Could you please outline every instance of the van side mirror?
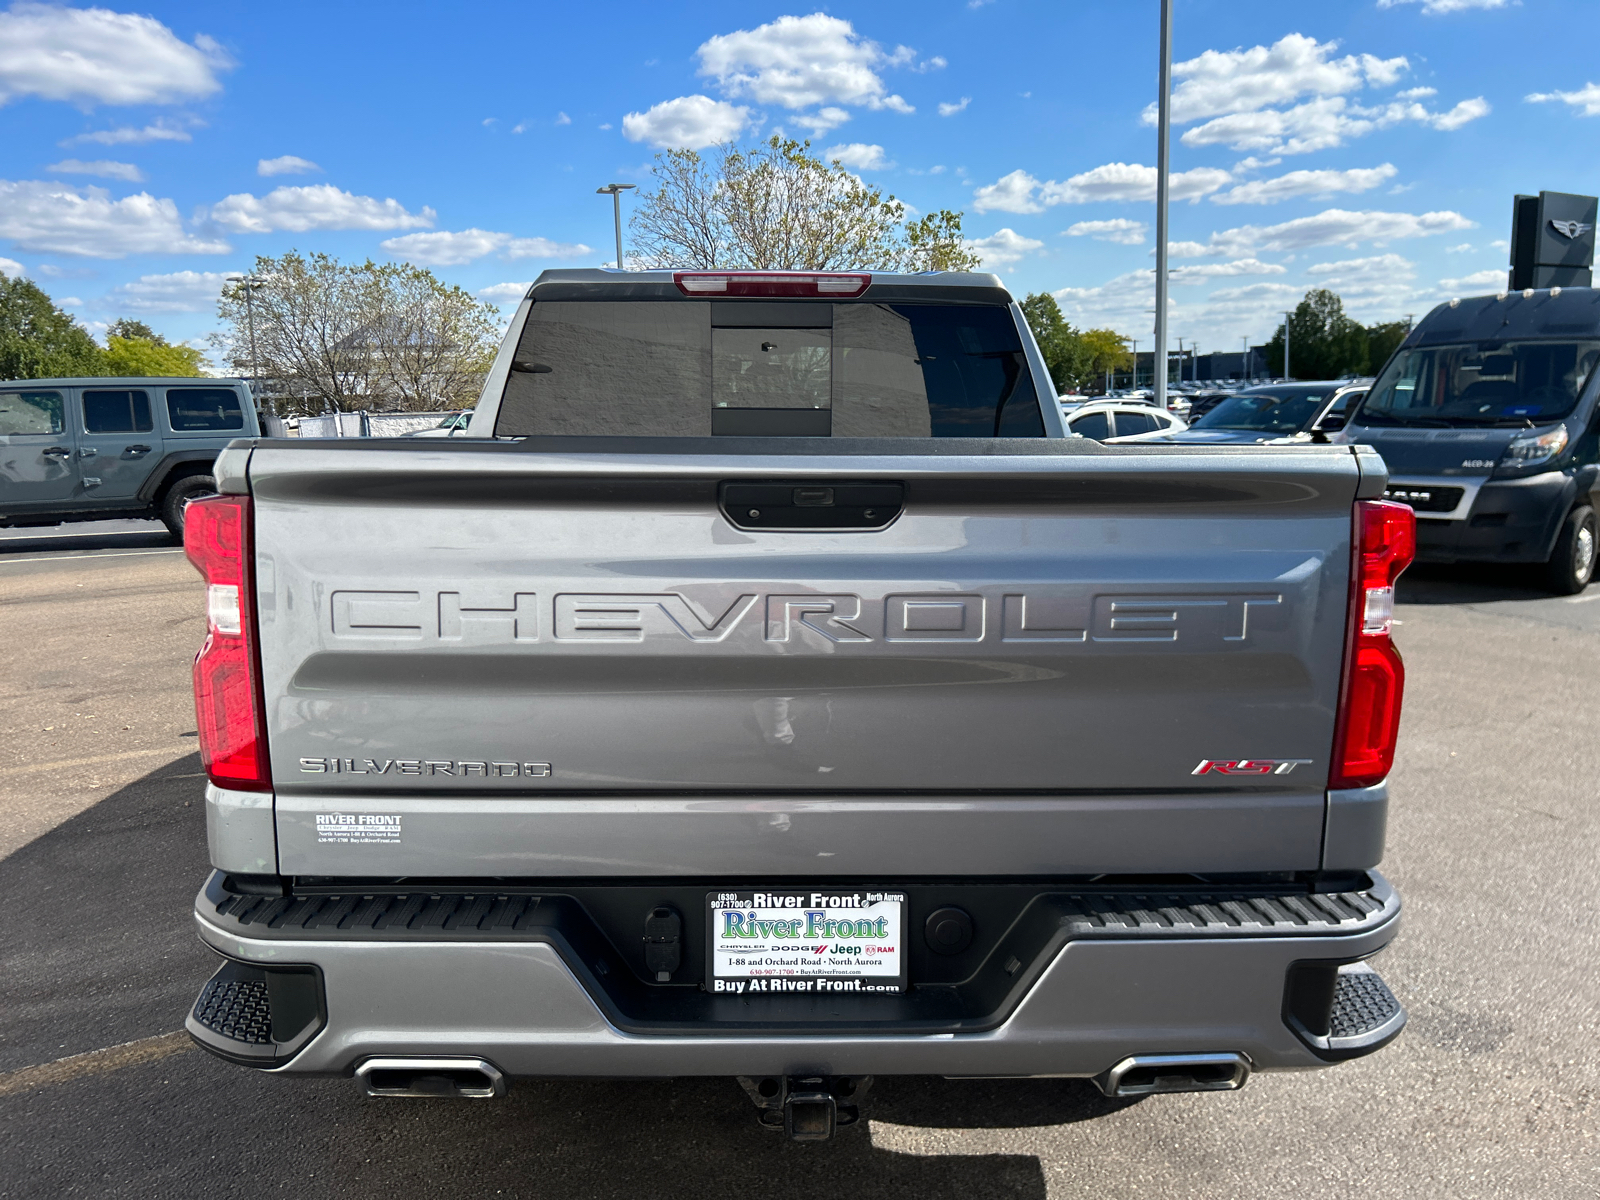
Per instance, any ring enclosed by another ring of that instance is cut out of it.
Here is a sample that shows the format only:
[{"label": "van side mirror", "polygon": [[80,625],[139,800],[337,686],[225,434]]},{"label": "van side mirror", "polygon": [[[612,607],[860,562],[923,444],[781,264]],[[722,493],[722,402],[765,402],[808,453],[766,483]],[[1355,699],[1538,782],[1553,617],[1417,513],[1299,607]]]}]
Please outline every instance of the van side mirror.
[{"label": "van side mirror", "polygon": [[1347,422],[1347,415],[1343,413],[1329,412],[1322,417],[1315,426],[1315,430],[1319,432],[1333,432],[1343,429]]}]

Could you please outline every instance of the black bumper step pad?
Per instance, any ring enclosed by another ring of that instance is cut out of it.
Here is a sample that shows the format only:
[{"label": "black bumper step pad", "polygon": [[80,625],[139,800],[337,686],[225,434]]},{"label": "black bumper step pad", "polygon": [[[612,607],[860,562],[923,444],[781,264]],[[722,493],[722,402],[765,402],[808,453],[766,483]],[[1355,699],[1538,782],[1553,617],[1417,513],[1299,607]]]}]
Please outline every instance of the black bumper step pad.
[{"label": "black bumper step pad", "polygon": [[1408,1014],[1388,986],[1368,962],[1309,961],[1296,964],[1291,970],[1285,995],[1285,1020],[1289,1027],[1320,1057],[1337,1062],[1375,1052],[1397,1037],[1406,1024]]},{"label": "black bumper step pad", "polygon": [[[903,885],[909,901],[908,990],[899,996],[764,997],[760,1000],[705,992],[705,897],[726,881],[536,884],[350,880],[288,881],[288,895],[267,895],[239,890],[217,871],[197,900],[197,915],[232,938],[300,943],[311,957],[313,942],[436,941],[549,943],[616,1027],[634,1033],[847,1032],[977,1032],[998,1026],[1067,942],[1077,940],[1286,938],[1343,940],[1394,927],[1400,899],[1386,881],[1372,874],[1349,879],[1340,891],[1318,892],[1290,883],[1185,891],[1098,887],[1091,891],[1053,890],[1047,883],[967,884],[924,882]],[[663,982],[648,968],[643,935],[646,915],[663,904],[684,915],[681,965]],[[921,935],[923,920],[948,904],[970,913],[976,934],[967,948],[954,955],[937,954]],[[830,879],[830,890],[858,886]]]},{"label": "black bumper step pad", "polygon": [[271,1043],[271,1008],[265,979],[226,979],[215,977],[205,984],[193,1008],[193,1017],[201,1025],[222,1038],[249,1045],[265,1046]]},{"label": "black bumper step pad", "polygon": [[184,1025],[197,1045],[229,1061],[264,1068],[280,1065],[302,1049],[327,1023],[319,970],[310,966],[275,966],[264,968],[229,960],[203,986]]},{"label": "black bumper step pad", "polygon": [[1330,1019],[1330,1041],[1336,1043],[1364,1038],[1387,1025],[1404,1012],[1402,1006],[1379,975],[1369,968],[1361,971],[1342,971],[1338,977]]}]

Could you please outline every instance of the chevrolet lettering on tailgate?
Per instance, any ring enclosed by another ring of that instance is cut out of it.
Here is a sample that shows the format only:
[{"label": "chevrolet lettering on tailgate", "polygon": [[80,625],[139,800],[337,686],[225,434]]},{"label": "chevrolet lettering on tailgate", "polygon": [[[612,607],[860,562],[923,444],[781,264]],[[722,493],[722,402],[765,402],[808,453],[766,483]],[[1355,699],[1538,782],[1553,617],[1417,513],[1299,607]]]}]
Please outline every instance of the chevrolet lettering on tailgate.
[{"label": "chevrolet lettering on tailgate", "polygon": [[718,611],[678,593],[559,593],[543,599],[537,592],[514,592],[489,603],[464,604],[459,591],[331,591],[332,633],[343,638],[425,640],[476,645],[551,642],[638,642],[663,638],[705,644],[722,643],[737,632],[773,644],[814,638],[819,644],[955,642],[1159,642],[1204,641],[1243,644],[1266,615],[1284,617],[1285,597],[1279,593],[1050,595],[1024,592],[891,594],[879,600],[852,594],[741,594]]}]

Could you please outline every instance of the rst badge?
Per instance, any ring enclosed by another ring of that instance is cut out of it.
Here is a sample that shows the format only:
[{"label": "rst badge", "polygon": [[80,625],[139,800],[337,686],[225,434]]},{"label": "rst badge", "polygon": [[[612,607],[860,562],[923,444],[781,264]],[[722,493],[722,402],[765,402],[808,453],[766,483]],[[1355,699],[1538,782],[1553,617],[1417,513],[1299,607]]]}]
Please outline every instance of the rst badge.
[{"label": "rst badge", "polygon": [[1315,760],[1245,759],[1241,760],[1201,760],[1199,764],[1190,774],[1196,775],[1217,774],[1229,776],[1289,775],[1297,766],[1310,764]]}]

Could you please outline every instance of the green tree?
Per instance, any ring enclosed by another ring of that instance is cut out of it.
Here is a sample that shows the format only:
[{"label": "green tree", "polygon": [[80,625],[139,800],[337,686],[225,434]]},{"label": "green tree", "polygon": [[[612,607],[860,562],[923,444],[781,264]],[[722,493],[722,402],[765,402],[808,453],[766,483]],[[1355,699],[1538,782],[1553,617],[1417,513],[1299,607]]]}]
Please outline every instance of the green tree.
[{"label": "green tree", "polygon": [[704,156],[692,150],[670,150],[658,155],[652,168],[653,189],[644,193],[629,223],[634,247],[629,263],[638,268],[805,270],[974,270],[981,261],[961,240],[961,213],[941,209],[907,225],[905,206],[880,188],[865,183],[836,160],[829,164],[811,153],[810,143],[775,136],[748,149],[725,143]]},{"label": "green tree", "polygon": [[108,332],[105,356],[106,374],[120,376],[147,376],[152,377],[175,376],[199,377],[204,374],[202,367],[204,356],[200,350],[185,346],[176,346],[166,343],[164,339],[119,336]]},{"label": "green tree", "polygon": [[1408,334],[1411,326],[1409,321],[1398,320],[1371,325],[1366,328],[1367,350],[1367,363],[1365,370],[1371,374],[1380,371]]},{"label": "green tree", "polygon": [[1027,295],[1020,305],[1058,392],[1071,392],[1104,384],[1105,372],[1127,370],[1132,360],[1125,338],[1109,329],[1077,330],[1065,320],[1054,297],[1046,292]]},{"label": "green tree", "polygon": [[127,339],[137,339],[151,342],[161,347],[169,344],[165,337],[157,333],[147,323],[131,318],[118,318],[110,323],[107,329],[107,335]]},{"label": "green tree", "polygon": [[1109,329],[1102,328],[1085,331],[1078,335],[1087,357],[1085,383],[1103,384],[1106,373],[1127,370],[1132,361],[1126,338]]},{"label": "green tree", "polygon": [[1076,389],[1080,380],[1088,371],[1088,354],[1080,336],[1064,318],[1054,297],[1047,293],[1034,293],[1025,297],[1020,306],[1038,345],[1057,392],[1070,392]]},{"label": "green tree", "polygon": [[49,296],[27,279],[0,276],[0,379],[24,379],[105,375],[105,354],[82,327],[52,302]]},{"label": "green tree", "polygon": [[[258,257],[252,274],[266,281],[252,292],[256,370],[281,411],[423,410],[468,407],[474,404],[498,344],[500,326],[495,308],[409,263],[345,263],[325,254],[302,255],[292,250],[278,258]],[[242,283],[223,289],[218,314],[230,329],[213,337],[213,343],[239,373],[248,373],[252,362],[249,312]]]},{"label": "green tree", "polygon": [[[1305,380],[1323,380],[1366,371],[1368,364],[1368,338],[1366,329],[1344,313],[1341,297],[1326,289],[1312,289],[1290,315],[1289,378]],[[1268,344],[1266,356],[1269,369],[1274,376],[1284,376],[1284,328],[1281,324]]]}]

